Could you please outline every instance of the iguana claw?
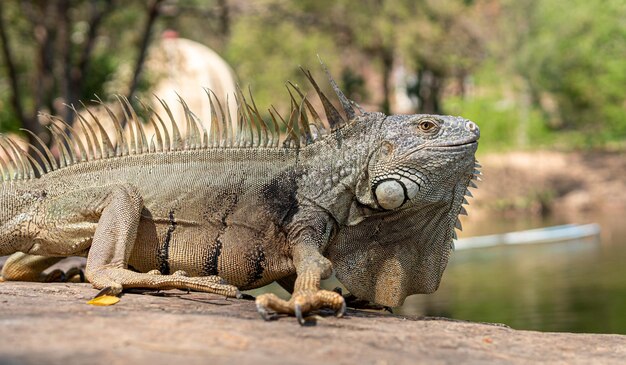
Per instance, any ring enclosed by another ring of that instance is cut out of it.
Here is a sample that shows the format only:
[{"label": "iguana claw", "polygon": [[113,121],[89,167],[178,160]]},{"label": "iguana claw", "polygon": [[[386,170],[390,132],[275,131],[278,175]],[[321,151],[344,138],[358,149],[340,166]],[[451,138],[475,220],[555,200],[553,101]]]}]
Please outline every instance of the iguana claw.
[{"label": "iguana claw", "polygon": [[119,294],[118,290],[114,290],[114,288],[110,286],[107,286],[98,292],[94,297],[94,299],[103,296],[116,296]]},{"label": "iguana claw", "polygon": [[343,317],[346,311],[346,304],[345,299],[342,303],[341,308],[336,311],[335,314],[336,317],[339,318]]},{"label": "iguana claw", "polygon": [[304,318],[302,313],[302,309],[300,304],[297,303],[294,305],[294,309],[295,315],[299,324],[302,326],[303,326],[306,324],[306,320]]},{"label": "iguana claw", "polygon": [[263,305],[257,302],[256,304],[257,310],[257,311],[263,319],[263,320],[268,321],[275,319],[275,317],[274,313],[269,312]]}]

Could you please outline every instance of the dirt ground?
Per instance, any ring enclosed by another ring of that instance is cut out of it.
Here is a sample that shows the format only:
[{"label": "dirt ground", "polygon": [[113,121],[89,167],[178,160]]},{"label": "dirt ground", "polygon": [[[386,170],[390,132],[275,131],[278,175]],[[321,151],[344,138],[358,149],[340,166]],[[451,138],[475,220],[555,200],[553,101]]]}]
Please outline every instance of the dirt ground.
[{"label": "dirt ground", "polygon": [[163,292],[160,296],[141,294],[125,294],[117,305],[97,308],[84,303],[96,293],[88,284],[46,284],[5,282],[0,285],[0,364],[128,364],[143,363],[158,364],[181,363],[189,364],[224,363],[253,364],[279,363],[294,364],[398,364],[511,363],[515,364],[543,362],[569,364],[620,364],[626,357],[626,336],[517,331],[503,326],[435,319],[430,320],[351,310],[342,319],[331,316],[318,317],[316,325],[301,327],[294,318],[285,317],[269,322],[262,321],[256,312],[254,302],[247,300],[232,300],[206,293]]}]

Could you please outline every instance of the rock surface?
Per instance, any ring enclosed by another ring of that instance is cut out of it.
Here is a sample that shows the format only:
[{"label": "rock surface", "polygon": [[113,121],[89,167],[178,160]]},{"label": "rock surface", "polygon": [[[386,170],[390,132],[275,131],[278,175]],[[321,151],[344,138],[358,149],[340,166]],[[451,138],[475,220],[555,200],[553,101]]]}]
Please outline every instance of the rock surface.
[{"label": "rock surface", "polygon": [[93,307],[84,303],[97,292],[88,284],[47,284],[6,282],[0,284],[0,364],[100,364],[174,363],[187,364],[227,363],[248,364],[280,363],[303,364],[374,364],[523,363],[547,362],[568,364],[623,363],[626,358],[626,336],[535,332],[519,331],[502,326],[437,319],[430,320],[349,310],[345,318],[317,317],[316,326],[300,327],[294,318],[283,317],[271,322],[263,322],[256,313],[253,300],[227,300],[216,295],[175,291],[147,294],[125,294],[117,305],[106,307]]}]

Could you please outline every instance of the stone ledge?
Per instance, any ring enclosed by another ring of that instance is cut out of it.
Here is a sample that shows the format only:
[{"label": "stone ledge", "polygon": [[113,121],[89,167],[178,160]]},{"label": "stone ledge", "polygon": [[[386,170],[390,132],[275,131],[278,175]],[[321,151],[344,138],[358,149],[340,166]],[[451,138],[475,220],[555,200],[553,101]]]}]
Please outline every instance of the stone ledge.
[{"label": "stone ledge", "polygon": [[316,326],[300,327],[294,318],[285,317],[269,322],[262,321],[256,312],[253,301],[225,299],[212,294],[169,291],[157,295],[126,294],[118,304],[108,307],[95,307],[84,304],[97,292],[88,284],[47,284],[6,282],[0,285],[0,364],[18,364],[149,363],[153,364],[178,363],[200,364],[213,363],[261,364],[267,363],[316,364],[330,363],[349,364],[362,363],[380,364],[514,363],[528,363],[543,362],[568,364],[621,363],[626,359],[626,336],[618,335],[551,333],[519,331],[502,326],[436,319],[427,320],[369,312],[349,310],[345,318],[319,317]]}]

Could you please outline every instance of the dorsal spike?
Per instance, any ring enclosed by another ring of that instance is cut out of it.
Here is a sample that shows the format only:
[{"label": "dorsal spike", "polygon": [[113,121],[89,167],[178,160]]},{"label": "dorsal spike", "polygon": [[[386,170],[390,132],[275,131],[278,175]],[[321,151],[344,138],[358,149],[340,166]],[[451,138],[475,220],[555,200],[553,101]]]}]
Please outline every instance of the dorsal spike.
[{"label": "dorsal spike", "polygon": [[[129,99],[125,96],[123,96],[123,99],[130,115],[130,120],[132,120],[134,124],[135,128],[136,146],[136,153],[142,153],[147,152],[148,148],[149,148],[147,140],[142,121],[141,121],[136,112]],[[139,98],[136,99],[139,101]]]},{"label": "dorsal spike", "polygon": [[[220,147],[224,147],[230,144],[229,142],[230,138],[229,131],[231,126],[228,124],[228,120],[225,114],[222,104],[219,99],[213,91],[209,90],[215,98],[215,103],[217,104],[220,114],[219,120],[220,122],[221,132]],[[226,95],[226,110],[228,110],[228,95]],[[213,106],[210,107],[213,109]]]},{"label": "dorsal spike", "polygon": [[203,126],[202,127],[202,134],[203,132],[202,141],[202,148],[206,148],[209,147],[209,137],[207,129]]},{"label": "dorsal spike", "polygon": [[149,149],[147,138],[143,124],[144,123],[140,121],[136,124],[137,128],[137,147],[139,152],[142,153],[148,152],[148,147]]},{"label": "dorsal spike", "polygon": [[163,147],[164,151],[170,151],[171,149],[171,140],[168,129],[167,128],[164,121],[158,113],[154,112],[154,110],[151,106],[150,108],[153,114],[154,117],[155,115],[157,119],[156,119],[159,123],[163,131],[163,143],[164,143]]},{"label": "dorsal spike", "polygon": [[17,179],[17,172],[19,168],[16,160],[15,159],[6,147],[6,143],[7,137],[2,136],[0,139],[0,148],[5,156],[7,156],[8,162],[6,169],[7,176],[6,180],[12,180]]},{"label": "dorsal spike", "polygon": [[41,161],[38,161],[28,154],[26,154],[26,155],[34,166],[37,168],[40,177],[41,176],[45,174],[45,173],[50,172],[50,167],[48,162],[43,154],[39,148],[30,143],[28,143],[29,148],[36,153],[38,157]]},{"label": "dorsal spike", "polygon": [[290,114],[289,118],[287,122],[287,128],[293,136],[293,140],[297,148],[299,148],[301,143],[300,142],[300,134],[295,130],[295,126],[298,125],[299,115],[299,111],[298,107],[292,99],[291,103],[291,107]]},{"label": "dorsal spike", "polygon": [[464,215],[467,216],[468,214],[466,209],[461,204],[461,207],[459,213],[460,215]]},{"label": "dorsal spike", "polygon": [[164,100],[157,97],[157,101],[158,100],[165,110],[170,120],[172,129],[172,133],[171,150],[177,150],[182,148],[183,142],[181,135],[176,122],[173,115],[172,111]]},{"label": "dorsal spike", "polygon": [[137,147],[137,141],[134,130],[134,126],[137,121],[131,117],[130,112],[131,106],[127,98],[118,94],[115,96],[118,101],[122,110],[124,117],[127,122],[128,131],[129,135],[128,141],[129,149],[129,154],[132,155],[136,154],[138,150]]},{"label": "dorsal spike", "polygon": [[[28,160],[31,167],[30,174],[30,179],[34,179],[36,176],[33,170],[32,169],[32,165],[37,170],[38,176],[41,176],[45,174],[45,172],[41,164],[30,155],[26,152],[25,155]],[[28,145],[32,147],[31,143]]]},{"label": "dorsal spike", "polygon": [[319,115],[306,96],[302,92],[298,86],[289,81],[288,84],[292,86],[292,87],[299,95],[305,102],[307,108],[309,112],[313,118],[314,123],[320,132],[326,134],[330,126],[321,119]]},{"label": "dorsal spike", "polygon": [[462,231],[463,230],[462,225],[459,219],[458,218],[455,222],[455,228],[459,230],[460,231]]},{"label": "dorsal spike", "polygon": [[[163,152],[163,139],[161,133],[155,120],[154,119],[154,111],[144,103],[141,99],[137,98],[137,100],[141,105],[146,113],[148,113],[147,119],[152,126],[154,132],[154,136],[152,136],[149,147],[149,151],[156,152]],[[142,126],[142,139],[147,138]],[[156,146],[154,141],[156,137]]]},{"label": "dorsal spike", "polygon": [[94,122],[97,126],[100,133],[101,147],[103,157],[113,157],[115,154],[115,150],[111,141],[108,134],[98,119],[85,104],[81,102],[81,104],[91,117]]},{"label": "dorsal spike", "polygon": [[74,144],[78,147],[81,161],[86,161],[87,159],[86,157],[87,153],[83,143],[81,141],[73,127],[68,124],[67,122],[60,118],[53,118],[62,124],[66,128],[69,133],[69,135],[62,129],[65,136],[67,136],[68,144],[69,148],[71,148],[73,153],[72,157],[75,163],[78,162],[79,158],[76,154],[73,149]]},{"label": "dorsal spike", "polygon": [[[51,123],[51,127],[57,130],[58,135],[61,137],[59,141],[63,148],[64,153],[66,153],[66,162],[68,166],[78,162],[76,155],[72,147],[71,139],[69,137],[62,128],[55,124],[56,123]],[[57,121],[60,119],[52,117]]]},{"label": "dorsal spike", "polygon": [[19,155],[14,150],[10,142],[8,142],[12,140],[9,138],[0,138],[0,146],[11,163],[11,168],[13,175],[12,180],[22,180],[24,176],[24,163]]},{"label": "dorsal spike", "polygon": [[187,133],[185,139],[186,148],[195,149],[199,147],[201,143],[199,140],[200,133],[190,110],[187,104],[181,96],[177,93],[178,100],[181,104],[184,112],[186,124]]},{"label": "dorsal spike", "polygon": [[[131,116],[131,119],[135,121],[137,144],[138,153],[144,153],[149,151],[149,147],[143,123],[141,119],[138,116],[134,108],[126,97],[124,97],[129,108]],[[141,102],[139,98],[135,98],[139,102]]]},{"label": "dorsal spike", "polygon": [[228,147],[232,147],[235,143],[235,135],[236,131],[233,130],[233,125],[232,116],[230,112],[229,99],[228,93],[226,96],[226,102],[227,118],[226,120],[228,137],[228,141],[227,143]]},{"label": "dorsal spike", "polygon": [[298,112],[299,118],[298,117],[299,125],[299,130],[303,131],[302,135],[305,141],[306,145],[313,143],[314,140],[312,131],[311,131],[309,122],[305,107],[305,102],[303,98],[300,103],[298,108]]},{"label": "dorsal spike", "polygon": [[[154,116],[150,115],[148,119],[151,124],[154,131],[154,135],[152,135],[151,139],[151,143],[154,147],[153,151],[159,152],[163,152],[164,150],[164,146],[163,137],[154,118]],[[156,144],[154,143],[154,139],[156,139]]]},{"label": "dorsal spike", "polygon": [[205,87],[205,91],[209,100],[211,120],[210,123],[210,132],[208,137],[210,137],[212,142],[209,145],[213,147],[217,144],[217,141],[219,141],[219,137],[220,131],[217,113],[212,97],[210,92]]},{"label": "dorsal spike", "polygon": [[[279,123],[276,118],[274,114],[271,109],[268,109],[268,111],[272,120],[277,136],[280,136],[279,131]],[[271,147],[278,147],[279,145],[280,138],[275,138]]]},{"label": "dorsal spike", "polygon": [[38,163],[29,155],[27,151],[22,150],[22,148],[18,145],[16,141],[12,139],[7,139],[17,153],[19,154],[24,164],[24,173],[26,178],[32,179],[36,177],[35,172],[33,168],[33,164],[31,164],[31,160],[36,164],[38,169],[41,169]]},{"label": "dorsal spike", "polygon": [[14,139],[9,138],[7,141],[14,153],[20,158],[23,168],[23,172],[24,178],[31,179],[35,177],[35,173],[29,159],[30,157],[27,152],[23,151]]},{"label": "dorsal spike", "polygon": [[[237,86],[237,90],[239,94],[240,101],[239,106],[241,110],[240,114],[243,116],[243,121],[247,126],[248,131],[250,136],[250,140],[247,144],[248,147],[254,147],[260,145],[261,135],[259,130],[259,126],[254,123],[254,119],[252,114],[248,107],[248,102],[238,84]],[[258,138],[255,140],[255,131],[257,132]],[[259,144],[254,142],[258,139]]]},{"label": "dorsal spike", "polygon": [[[10,171],[6,163],[6,162],[2,156],[2,154],[0,154],[0,182],[7,181],[11,180],[10,179]],[[0,135],[0,139],[4,139],[4,136]]]},{"label": "dorsal spike", "polygon": [[245,113],[242,108],[242,103],[241,99],[239,86],[237,85],[235,93],[236,112],[237,124],[237,147],[247,147],[248,140],[250,136],[248,132],[252,133],[250,132],[249,126],[246,122]]},{"label": "dorsal spike", "polygon": [[287,85],[287,89],[291,99],[292,105],[297,105],[298,112],[296,124],[298,125],[299,137],[303,137],[306,145],[312,143],[312,136],[308,120],[304,106],[305,103],[303,98],[299,103],[295,98],[292,93],[290,88]]},{"label": "dorsal spike", "polygon": [[338,86],[329,71],[327,67],[318,55],[318,58],[333,90],[337,96],[349,122],[356,118],[356,114],[353,108],[353,104],[357,104],[356,103],[348,99]]},{"label": "dorsal spike", "polygon": [[262,135],[259,136],[260,142],[260,146],[266,147],[270,144],[274,137],[270,135],[271,131],[263,118],[262,118],[254,100],[250,86],[248,90],[250,99],[252,106],[250,104],[246,104],[247,107],[252,118],[253,114],[261,128]]},{"label": "dorsal spike", "polygon": [[155,141],[155,136],[153,135],[150,140],[149,147],[148,146],[148,151],[149,153],[156,152],[161,152],[156,148],[155,144],[154,139]]},{"label": "dorsal spike", "polygon": [[124,156],[129,154],[129,147],[124,135],[124,133],[120,121],[110,107],[103,102],[97,95],[96,97],[98,103],[105,109],[109,116],[111,120],[116,131],[117,140],[116,147],[116,156]]},{"label": "dorsal spike", "polygon": [[267,132],[267,128],[264,122],[258,119],[254,113],[252,106],[247,103],[244,105],[247,113],[250,124],[254,126],[254,130],[256,131],[257,137],[256,141],[253,146],[260,147],[264,147],[268,139]]},{"label": "dorsal spike", "polygon": [[[81,127],[82,134],[85,138],[87,146],[87,153],[81,157],[87,160],[93,160],[96,155],[96,151],[91,139],[91,134],[87,130],[85,126],[84,119],[73,105],[64,104],[65,106],[73,111],[77,118],[74,123],[78,122]],[[76,134],[73,136],[77,139],[79,139],[78,135]]]},{"label": "dorsal spike", "polygon": [[249,147],[254,145],[254,132],[252,128],[252,123],[247,117],[247,111],[245,107],[245,99],[238,85],[237,86],[237,92],[236,96],[237,108],[238,125],[239,139],[239,147]]},{"label": "dorsal spike", "polygon": [[67,160],[68,154],[66,151],[66,147],[63,141],[62,137],[57,131],[53,123],[52,123],[46,127],[50,132],[52,136],[53,140],[56,145],[58,152],[59,156],[58,160],[60,169],[69,165]]},{"label": "dorsal spike", "polygon": [[272,104],[271,108],[273,109],[273,114],[271,109],[270,111],[271,115],[274,120],[276,120],[275,116],[279,116],[277,121],[281,123],[285,129],[286,134],[286,138],[283,142],[283,146],[285,147],[289,147],[291,142],[297,139],[297,136],[282,116]]},{"label": "dorsal spike", "polygon": [[39,148],[33,147],[34,150],[38,152],[42,162],[46,168],[47,172],[52,171],[58,169],[56,161],[52,153],[45,143],[41,139],[41,138],[31,131],[27,129],[19,129],[31,135],[37,142],[41,147],[45,156],[43,156],[41,151]]},{"label": "dorsal spike", "polygon": [[[191,119],[191,123],[195,126],[196,132],[196,143],[197,149],[204,145],[208,143],[208,134],[199,117],[189,109],[189,118]],[[219,144],[219,134],[216,138],[216,148]],[[206,139],[204,138],[206,135]]]},{"label": "dorsal spike", "polygon": [[329,123],[332,131],[346,123],[343,118],[329,100],[323,93],[318,85],[315,81],[310,71],[301,69],[304,73],[307,78],[314,88],[319,97],[321,101]]},{"label": "dorsal spike", "polygon": [[88,151],[85,157],[89,160],[99,159],[101,154],[98,143],[97,138],[92,128],[85,121],[81,114],[75,110],[75,114],[78,119],[82,133],[85,137]]}]

